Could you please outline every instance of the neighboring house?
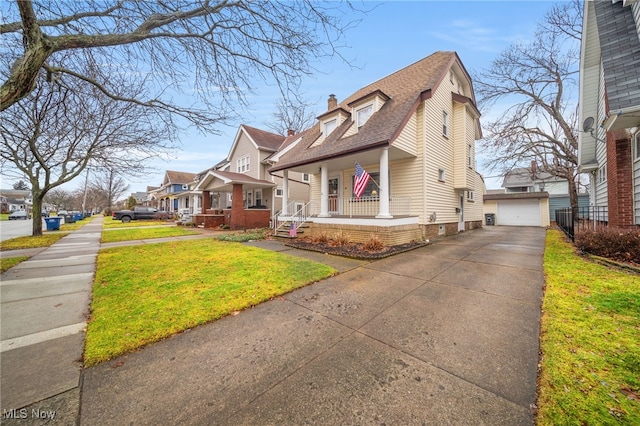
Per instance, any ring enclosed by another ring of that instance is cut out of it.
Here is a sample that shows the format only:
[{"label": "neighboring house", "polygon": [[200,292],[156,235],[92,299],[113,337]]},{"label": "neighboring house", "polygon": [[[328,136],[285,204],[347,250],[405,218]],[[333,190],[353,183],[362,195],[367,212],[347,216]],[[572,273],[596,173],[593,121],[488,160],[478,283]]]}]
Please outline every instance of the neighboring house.
[{"label": "neighboring house", "polygon": [[640,1],[634,0],[585,1],[580,68],[580,115],[582,126],[579,141],[578,155],[579,171],[590,173],[591,205],[608,210],[608,222],[610,226],[625,227],[640,226],[640,5]]},{"label": "neighboring house", "polygon": [[[310,202],[301,213],[286,209],[279,219],[309,222],[309,233],[346,234],[353,241],[367,241],[373,234],[387,244],[396,244],[451,234],[481,226],[483,182],[475,167],[475,141],[482,137],[471,79],[456,52],[437,52],[425,58],[362,88],[339,103],[334,94],[329,97],[327,111],[319,116],[315,126],[292,138],[273,159],[272,173],[283,173],[283,188],[292,174],[308,174],[310,181]],[[372,177],[360,198],[354,195],[354,180],[357,161]],[[289,204],[283,193],[284,206]]]},{"label": "neighboring house", "polygon": [[135,192],[130,194],[130,197],[133,197],[135,200],[137,205],[144,205],[147,201],[147,196],[148,196],[147,192]]},{"label": "neighboring house", "polygon": [[190,198],[185,196],[191,191],[191,185],[194,181],[196,174],[192,173],[167,170],[161,186],[153,193],[158,202],[157,210],[179,214],[181,209],[184,214],[184,209],[190,210],[192,206],[189,202]]},{"label": "neighboring house", "polygon": [[10,212],[21,210],[31,211],[32,205],[31,191],[27,190],[1,189],[0,194],[3,198],[2,207],[3,211]]},{"label": "neighboring house", "polygon": [[504,178],[501,187],[504,188],[506,193],[529,192],[539,192],[544,191],[550,194],[557,194],[568,195],[568,183],[566,179],[556,177],[544,171],[538,170],[534,165],[530,168],[516,168],[507,173]]},{"label": "neighboring house", "polygon": [[239,128],[226,159],[210,169],[198,175],[195,190],[202,191],[204,210],[214,210],[210,214],[221,214],[219,210],[232,210],[234,205],[238,209],[238,213],[231,213],[231,228],[236,229],[261,226],[269,226],[270,217],[283,208],[283,198],[294,202],[300,208],[308,202],[309,196],[308,176],[301,173],[292,173],[289,177],[286,188],[282,173],[269,173],[269,169],[273,162],[273,157],[281,146],[293,136],[286,137],[242,124]]}]

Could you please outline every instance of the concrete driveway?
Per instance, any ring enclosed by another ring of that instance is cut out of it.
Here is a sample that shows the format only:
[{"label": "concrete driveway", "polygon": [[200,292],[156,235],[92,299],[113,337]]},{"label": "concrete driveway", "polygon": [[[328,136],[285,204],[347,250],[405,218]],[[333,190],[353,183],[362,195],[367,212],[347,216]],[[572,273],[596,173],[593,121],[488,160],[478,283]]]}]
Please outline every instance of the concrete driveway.
[{"label": "concrete driveway", "polygon": [[[80,419],[83,425],[158,424],[408,424],[533,425],[530,405],[535,402],[539,325],[543,281],[542,260],[545,232],[542,228],[488,227],[444,239],[421,249],[355,267],[343,273],[240,313],[195,329],[84,371]],[[293,255],[318,256],[295,250],[289,250]]]}]

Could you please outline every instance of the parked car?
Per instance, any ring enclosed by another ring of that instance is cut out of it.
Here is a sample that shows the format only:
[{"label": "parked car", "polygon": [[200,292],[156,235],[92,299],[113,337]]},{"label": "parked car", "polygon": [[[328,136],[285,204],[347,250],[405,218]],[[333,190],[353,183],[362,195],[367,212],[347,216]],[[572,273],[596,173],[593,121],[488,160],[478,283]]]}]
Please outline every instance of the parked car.
[{"label": "parked car", "polygon": [[25,220],[30,219],[30,217],[28,213],[24,210],[19,210],[12,212],[9,216],[9,220],[18,220],[22,219]]},{"label": "parked car", "polygon": [[149,207],[134,207],[134,210],[128,210],[116,211],[112,212],[112,220],[120,220],[124,223],[130,222],[131,220],[146,219],[154,219],[157,213],[157,209]]}]

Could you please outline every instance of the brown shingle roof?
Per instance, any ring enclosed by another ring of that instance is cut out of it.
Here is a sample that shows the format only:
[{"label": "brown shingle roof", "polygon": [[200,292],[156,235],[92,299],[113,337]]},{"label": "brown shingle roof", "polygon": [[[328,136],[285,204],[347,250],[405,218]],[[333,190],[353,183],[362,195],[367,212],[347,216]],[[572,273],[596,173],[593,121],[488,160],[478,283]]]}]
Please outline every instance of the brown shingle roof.
[{"label": "brown shingle roof", "polygon": [[192,182],[197,175],[194,173],[174,171],[167,170],[165,175],[165,179],[164,183],[179,184],[186,184]]},{"label": "brown shingle roof", "polygon": [[321,144],[311,147],[312,143],[321,135],[319,126],[315,126],[312,131],[307,132],[300,143],[289,152],[283,155],[273,171],[281,170],[297,165],[306,164],[353,152],[363,151],[376,147],[390,144],[410,114],[414,111],[424,94],[430,95],[430,91],[434,90],[446,75],[455,60],[459,60],[455,52],[437,52],[360,89],[341,102],[338,107],[350,111],[349,104],[368,95],[378,91],[389,97],[381,109],[373,114],[364,126],[354,135],[344,138],[340,137],[348,130],[353,121],[348,119],[344,122]]},{"label": "brown shingle roof", "polygon": [[285,136],[280,135],[252,127],[243,124],[242,126],[245,130],[258,146],[259,148],[275,152],[278,149],[285,139]]}]

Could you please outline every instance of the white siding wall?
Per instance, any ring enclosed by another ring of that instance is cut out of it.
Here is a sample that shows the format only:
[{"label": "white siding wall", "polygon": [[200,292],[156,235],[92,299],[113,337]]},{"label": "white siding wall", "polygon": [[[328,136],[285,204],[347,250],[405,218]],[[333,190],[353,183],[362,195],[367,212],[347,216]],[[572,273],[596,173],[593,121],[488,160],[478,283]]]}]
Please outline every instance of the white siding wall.
[{"label": "white siding wall", "polygon": [[[606,137],[606,133],[599,125],[605,118],[605,96],[604,77],[602,64],[600,64],[599,93],[597,118],[595,124],[597,140],[604,141]],[[599,179],[599,169],[595,176],[595,206],[608,206],[607,191],[608,189],[606,179],[604,182]],[[607,159],[606,154],[606,144],[603,142],[596,142],[596,159],[600,168],[605,167]]]},{"label": "white siding wall", "polygon": [[473,192],[473,201],[469,200],[465,195],[465,209],[464,211],[465,221],[483,221],[484,218],[483,213],[483,206],[484,184],[482,178],[479,174],[474,172],[474,179],[475,183],[474,185],[475,189]]}]

